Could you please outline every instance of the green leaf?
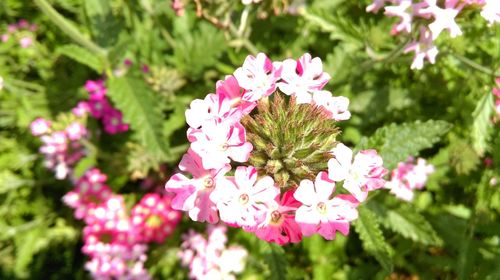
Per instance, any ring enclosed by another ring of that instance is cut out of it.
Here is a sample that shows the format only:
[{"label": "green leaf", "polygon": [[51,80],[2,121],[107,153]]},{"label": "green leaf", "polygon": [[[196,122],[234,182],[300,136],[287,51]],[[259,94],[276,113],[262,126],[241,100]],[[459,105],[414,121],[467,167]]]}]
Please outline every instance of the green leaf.
[{"label": "green leaf", "polygon": [[71,44],[69,45],[65,45],[58,48],[56,52],[60,54],[64,55],[74,60],[91,68],[100,74],[103,70],[103,65],[99,57],[92,53],[86,49],[76,45]]},{"label": "green leaf", "polygon": [[435,143],[439,141],[441,136],[445,134],[451,127],[449,123],[442,121],[429,120],[425,122],[418,121],[411,123],[395,124],[391,124],[378,129],[371,137],[362,139],[359,145],[360,149],[373,148],[377,149],[384,161],[384,166],[389,169],[393,169],[399,162],[404,161],[410,156],[416,156],[420,150],[432,147]]},{"label": "green leaf", "polygon": [[478,155],[482,156],[487,148],[487,142],[490,138],[492,123],[490,119],[494,108],[493,95],[488,91],[478,102],[474,111],[472,115],[473,119],[472,130],[473,149],[478,153]]},{"label": "green leaf", "polygon": [[163,118],[160,111],[156,109],[159,102],[157,96],[154,95],[143,81],[132,77],[120,77],[110,79],[109,86],[109,95],[111,99],[122,112],[124,117],[124,121],[130,124],[135,136],[140,144],[144,146],[149,153],[159,159],[167,158],[168,154],[168,143],[164,137],[162,131],[162,124]]},{"label": "green leaf", "polygon": [[368,204],[373,207],[378,216],[382,219],[382,225],[403,236],[417,242],[427,245],[434,245],[438,246],[442,245],[442,241],[431,225],[424,216],[417,212],[416,212],[414,208],[407,205],[401,206],[395,209],[387,209],[384,205],[372,202]]},{"label": "green leaf", "polygon": [[114,45],[118,39],[120,27],[115,17],[113,16],[111,8],[111,1],[93,0],[85,0],[85,11],[91,26],[91,28],[98,44],[102,46],[107,47]]},{"label": "green leaf", "polygon": [[282,279],[287,279],[287,263],[284,249],[278,245],[271,243],[266,243],[263,254],[267,265],[268,265],[270,271],[270,275],[269,279],[281,280]]},{"label": "green leaf", "polygon": [[354,223],[355,229],[363,243],[363,247],[369,254],[373,255],[382,266],[387,273],[391,273],[393,269],[392,255],[393,251],[389,244],[386,242],[382,232],[380,226],[377,216],[366,207],[358,207],[359,217]]}]

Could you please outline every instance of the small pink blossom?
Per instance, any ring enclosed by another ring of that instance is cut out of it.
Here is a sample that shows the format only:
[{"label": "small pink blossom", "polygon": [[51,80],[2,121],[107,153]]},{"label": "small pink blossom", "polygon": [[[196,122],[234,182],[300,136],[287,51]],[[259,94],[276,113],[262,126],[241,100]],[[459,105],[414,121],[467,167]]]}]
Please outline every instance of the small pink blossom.
[{"label": "small pink blossom", "polygon": [[366,11],[369,12],[377,13],[380,9],[384,7],[386,2],[390,1],[388,0],[373,0],[372,4],[371,4],[366,7]]},{"label": "small pink blossom", "polygon": [[419,11],[424,15],[430,15],[434,18],[434,22],[429,25],[429,29],[432,33],[432,40],[436,39],[444,29],[448,29],[452,38],[462,35],[462,31],[458,25],[455,21],[455,18],[465,5],[462,3],[457,6],[458,0],[446,1],[444,9],[436,5],[437,0],[424,0],[428,5],[428,7]]},{"label": "small pink blossom", "polygon": [[484,6],[482,7],[481,16],[488,21],[489,24],[491,25],[495,23],[500,23],[500,1],[496,0],[484,0]]},{"label": "small pink blossom", "polygon": [[82,117],[86,115],[90,110],[89,104],[85,101],[80,101],[72,110],[72,112],[75,116],[80,117]]},{"label": "small pink blossom", "polygon": [[328,165],[329,178],[336,182],[344,181],[343,187],[351,193],[358,201],[363,202],[366,198],[369,192],[383,187],[385,183],[384,179],[382,177],[386,174],[387,170],[383,168],[383,160],[377,153],[375,150],[366,150],[360,151],[354,158],[352,162],[353,156],[352,150],[347,147],[344,144],[340,143],[332,150],[333,158],[329,160]]},{"label": "small pink blossom", "polygon": [[178,173],[172,176],[165,186],[167,191],[175,193],[175,196],[172,202],[172,208],[177,210],[188,211],[190,218],[195,221],[203,222],[216,223],[219,219],[215,204],[208,198],[216,186],[216,181],[221,178],[230,170],[230,166],[226,165],[217,169],[204,169],[201,158],[190,148],[180,162],[179,167],[182,171],[191,173],[192,179],[188,178],[182,174]]},{"label": "small pink blossom", "polygon": [[296,211],[295,219],[299,225],[304,236],[309,236],[315,233],[322,235],[326,239],[331,240],[335,238],[336,231],[340,231],[342,234],[347,235],[349,231],[349,222],[357,219],[358,215],[356,208],[358,203],[354,197],[347,195],[338,195],[330,199],[335,187],[335,183],[329,179],[327,172],[319,172],[314,183],[309,180],[302,180],[299,186],[295,192],[294,197],[303,204]]},{"label": "small pink blossom", "polygon": [[0,36],[0,40],[5,43],[6,42],[8,41],[10,37],[9,34],[3,34]]},{"label": "small pink blossom", "polygon": [[329,91],[322,90],[314,93],[312,97],[313,99],[313,103],[324,108],[328,114],[330,118],[331,118],[337,121],[347,120],[351,117],[351,113],[348,110],[349,103],[349,99],[343,96],[333,97]]},{"label": "small pink blossom", "polygon": [[391,180],[386,183],[385,187],[390,189],[390,192],[399,198],[404,200],[409,201],[413,200],[414,195],[413,190],[417,189],[421,189],[425,186],[428,176],[434,172],[434,168],[433,165],[427,164],[425,160],[421,158],[418,159],[416,166],[413,162],[415,161],[411,157],[405,162],[399,162],[397,168],[392,171],[391,176]]},{"label": "small pink blossom", "polygon": [[135,230],[135,233],[141,242],[149,242],[153,241],[157,243],[160,243],[164,241],[166,237],[170,236],[181,219],[181,213],[171,208],[171,198],[168,196],[160,196],[159,194],[149,193],[144,196],[139,203],[132,208],[130,219]]},{"label": "small pink blossom", "polygon": [[256,106],[255,98],[250,94],[249,94],[242,89],[238,83],[237,79],[233,76],[226,76],[225,80],[216,82],[216,94],[223,98],[221,100],[228,100],[231,107],[236,109],[240,114],[247,114],[251,112]]},{"label": "small pink blossom", "polygon": [[422,69],[424,64],[424,59],[427,59],[431,64],[435,64],[435,59],[439,51],[435,45],[434,45],[431,32],[424,27],[422,27],[420,31],[420,38],[418,41],[414,41],[408,45],[406,47],[404,51],[406,53],[411,51],[415,52],[415,56],[413,61],[411,65],[411,69]]},{"label": "small pink blossom", "polygon": [[81,123],[77,122],[73,122],[67,127],[66,127],[65,131],[69,139],[74,141],[79,140],[83,138],[87,135],[87,130]]},{"label": "small pink blossom", "polygon": [[215,203],[219,211],[221,220],[230,224],[235,224],[240,226],[253,227],[257,226],[263,220],[265,213],[265,204],[272,202],[279,192],[279,188],[275,187],[273,179],[268,176],[263,177],[257,180],[257,172],[255,168],[251,166],[250,167],[238,166],[235,172],[235,176],[226,178],[222,177],[217,180],[217,187],[209,198]]},{"label": "small pink blossom", "polygon": [[423,16],[420,14],[420,10],[428,6],[426,2],[414,3],[413,4],[413,0],[402,0],[397,2],[395,6],[389,6],[385,7],[385,15],[391,16],[400,17],[401,21],[396,25],[393,28],[391,32],[392,34],[396,34],[402,31],[404,31],[409,34],[412,30],[413,16]]},{"label": "small pink blossom", "polygon": [[263,240],[276,243],[282,245],[289,243],[299,243],[302,239],[302,234],[299,225],[296,223],[294,214],[296,209],[302,205],[293,197],[294,191],[288,191],[283,194],[281,201],[278,196],[277,198],[266,205],[266,218],[255,230],[256,236]]},{"label": "small pink blossom", "polygon": [[330,78],[329,74],[323,71],[321,59],[317,57],[313,58],[307,53],[297,60],[287,59],[282,63],[282,70],[281,75],[282,81],[277,84],[280,90],[287,95],[294,95],[297,99],[297,103],[311,103],[312,99],[311,94],[323,88]]},{"label": "small pink blossom", "polygon": [[123,122],[123,117],[121,111],[115,109],[111,107],[108,107],[104,112],[102,117],[102,121],[104,126],[104,131],[110,134],[115,134],[124,132],[128,131],[129,127],[129,125]]},{"label": "small pink blossom", "polygon": [[245,60],[242,67],[238,68],[234,73],[234,76],[237,80],[240,86],[246,91],[243,96],[243,99],[249,101],[256,101],[262,98],[271,95],[276,89],[276,83],[280,77],[281,71],[279,64],[274,63],[263,53],[258,53],[256,57],[249,55]]},{"label": "small pink blossom", "polygon": [[214,121],[220,122],[224,119],[230,114],[231,110],[231,106],[228,100],[219,95],[213,94],[208,94],[204,100],[198,99],[193,100],[190,105],[190,108],[186,110],[185,115],[187,124],[192,128],[196,129],[201,127],[205,122]]},{"label": "small pink blossom", "polygon": [[26,48],[30,47],[33,43],[33,39],[30,37],[24,37],[19,40],[19,45],[20,43],[21,48]]},{"label": "small pink blossom", "polygon": [[225,165],[230,163],[230,158],[235,161],[240,162],[246,162],[248,159],[253,148],[252,144],[246,141],[246,136],[245,129],[239,122],[232,124],[225,122],[219,123],[215,121],[206,122],[200,130],[194,131],[188,137],[191,142],[191,149],[195,152],[202,158],[203,166],[206,169],[221,168]]},{"label": "small pink blossom", "polygon": [[49,132],[51,126],[51,122],[42,118],[37,118],[30,124],[30,128],[32,135],[36,136],[40,136],[45,134]]}]

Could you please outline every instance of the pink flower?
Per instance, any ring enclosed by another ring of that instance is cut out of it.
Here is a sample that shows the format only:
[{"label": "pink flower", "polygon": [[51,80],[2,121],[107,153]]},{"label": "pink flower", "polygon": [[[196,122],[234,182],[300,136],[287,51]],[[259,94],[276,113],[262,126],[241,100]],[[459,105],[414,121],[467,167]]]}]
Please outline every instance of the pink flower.
[{"label": "pink flower", "polygon": [[198,99],[193,100],[190,105],[190,108],[185,111],[186,121],[190,127],[196,129],[201,127],[204,123],[212,121],[221,122],[224,120],[231,123],[238,122],[241,118],[242,113],[235,108],[231,108],[231,100],[224,95],[218,94],[208,94],[204,100]]},{"label": "pink flower", "polygon": [[428,5],[428,7],[419,11],[424,15],[431,15],[434,17],[435,21],[429,25],[429,29],[431,30],[432,34],[432,40],[436,39],[444,29],[448,29],[452,38],[457,36],[462,35],[462,31],[455,21],[455,18],[464,6],[464,3],[460,4],[456,7],[458,0],[446,1],[444,10],[436,5],[437,0],[424,0]]},{"label": "pink flower", "polygon": [[412,201],[414,196],[413,189],[422,189],[426,182],[429,175],[434,172],[434,168],[432,165],[428,165],[424,159],[420,158],[417,161],[417,165],[413,164],[414,159],[410,157],[406,162],[400,162],[395,170],[393,170],[391,176],[391,180],[386,183],[385,187],[390,189],[392,194],[399,198],[408,201]]},{"label": "pink flower", "polygon": [[121,111],[115,109],[111,107],[108,107],[104,112],[102,117],[102,121],[104,126],[104,131],[110,134],[115,134],[128,131],[129,127],[129,125],[123,122],[123,117]]},{"label": "pink flower", "polygon": [[393,28],[391,32],[392,34],[396,34],[403,31],[410,33],[412,29],[413,17],[416,16],[423,16],[419,13],[422,8],[424,8],[428,6],[426,2],[423,2],[414,4],[412,0],[402,0],[397,2],[397,6],[391,6],[385,7],[385,14],[389,16],[393,16],[400,17],[401,21],[396,25]]},{"label": "pink flower", "polygon": [[385,2],[387,2],[390,0],[373,0],[372,4],[366,7],[366,11],[369,12],[377,13],[379,10],[385,6]]},{"label": "pink flower", "polygon": [[208,198],[216,186],[216,181],[231,169],[229,164],[217,169],[204,169],[201,158],[190,148],[180,162],[179,167],[182,171],[191,173],[193,178],[190,179],[179,173],[172,176],[166,184],[166,190],[176,194],[172,202],[172,208],[177,210],[188,211],[191,219],[195,221],[215,223],[219,220],[215,204]]},{"label": "pink flower", "polygon": [[386,182],[382,178],[387,172],[383,167],[383,160],[377,153],[375,150],[365,150],[361,151],[354,157],[354,161],[352,163],[352,150],[347,147],[344,144],[340,143],[331,151],[335,158],[330,159],[328,163],[329,178],[336,182],[344,181],[343,187],[351,193],[358,201],[362,202],[366,199],[368,192],[383,187]]},{"label": "pink flower", "polygon": [[313,100],[311,94],[316,91],[321,90],[330,78],[329,74],[323,71],[321,59],[317,57],[312,59],[310,54],[306,53],[298,60],[288,59],[282,62],[282,68],[281,77],[283,81],[277,84],[280,90],[287,95],[295,95],[298,103],[309,103]]},{"label": "pink flower", "polygon": [[93,117],[98,119],[102,117],[105,113],[111,106],[106,98],[102,98],[100,99],[96,98],[92,99],[92,98],[88,100],[89,111]]},{"label": "pink flower", "polygon": [[200,130],[192,131],[188,137],[191,143],[191,149],[195,152],[202,158],[203,166],[206,169],[221,168],[230,162],[230,158],[235,161],[240,162],[246,162],[248,159],[253,148],[252,144],[246,141],[245,129],[239,122],[232,124],[225,122],[219,123],[215,121],[206,122]]},{"label": "pink flower", "polygon": [[26,48],[30,47],[33,43],[33,39],[30,37],[24,37],[19,40],[19,45],[20,43],[21,48]]},{"label": "pink flower", "polygon": [[132,208],[131,213],[131,217],[130,219],[135,229],[135,233],[142,242],[149,242],[153,241],[159,243],[163,242],[165,238],[172,234],[175,228],[182,218],[180,212],[176,211],[171,208],[171,198],[167,196],[160,196],[159,194],[149,193],[144,196],[139,203]]},{"label": "pink flower", "polygon": [[240,226],[255,227],[263,220],[265,212],[265,204],[272,202],[279,193],[279,189],[275,187],[273,179],[268,176],[263,177],[257,180],[257,171],[253,166],[248,167],[240,166],[236,169],[234,178],[228,178],[222,177],[217,180],[217,187],[209,198],[215,203],[219,211],[221,220],[230,224],[236,224]]},{"label": "pink flower", "polygon": [[256,236],[263,240],[270,242],[274,242],[280,245],[283,245],[287,243],[297,243],[301,241],[302,237],[301,231],[299,225],[296,223],[294,214],[296,209],[302,205],[293,197],[294,191],[288,191],[283,194],[281,201],[278,196],[277,198],[266,205],[266,218],[255,230]]},{"label": "pink flower", "polygon": [[66,127],[65,131],[69,139],[75,141],[75,140],[79,140],[86,136],[87,134],[87,130],[81,123],[77,122],[73,122],[67,127]]},{"label": "pink flower", "polygon": [[102,80],[87,80],[84,86],[85,89],[91,94],[98,93],[101,98],[106,93],[106,89],[104,85],[104,81]]},{"label": "pink flower", "polygon": [[237,79],[233,76],[226,76],[225,81],[218,81],[216,84],[216,94],[223,98],[221,100],[228,100],[231,107],[236,109],[239,113],[239,115],[243,114],[247,114],[251,112],[256,105],[255,99],[252,95],[245,92],[239,85]]},{"label": "pink flower", "polygon": [[89,104],[85,101],[82,101],[78,102],[77,106],[72,109],[72,113],[76,116],[78,117],[82,117],[86,115],[90,110]]},{"label": "pink flower", "polygon": [[358,215],[356,208],[358,203],[351,195],[339,195],[329,199],[333,192],[335,187],[335,183],[329,179],[327,172],[319,172],[314,183],[309,180],[302,180],[299,186],[295,192],[294,197],[303,204],[296,211],[295,219],[299,225],[303,235],[308,236],[317,233],[321,235],[326,239],[331,240],[335,238],[336,231],[340,231],[342,234],[347,235],[349,231],[349,222],[355,220]]},{"label": "pink flower", "polygon": [[37,118],[30,124],[30,128],[32,135],[36,136],[40,136],[45,134],[49,132],[51,126],[51,122],[46,120],[42,118]]},{"label": "pink flower", "polygon": [[322,90],[314,93],[312,97],[313,99],[313,103],[324,108],[329,116],[331,118],[337,121],[340,121],[349,119],[351,115],[348,109],[349,103],[349,99],[343,96],[333,97],[329,91]]},{"label": "pink flower", "polygon": [[8,41],[10,37],[9,34],[3,34],[0,36],[0,40],[3,42],[7,42]]},{"label": "pink flower", "polygon": [[419,41],[414,41],[407,46],[404,51],[406,53],[411,51],[415,51],[415,56],[412,64],[410,69],[423,69],[424,59],[427,59],[431,64],[435,64],[435,59],[438,53],[438,48],[433,44],[432,33],[423,26],[420,31],[420,37]]},{"label": "pink flower", "polygon": [[278,64],[273,65],[272,61],[263,53],[258,53],[256,57],[249,55],[245,60],[242,67],[238,68],[234,73],[234,76],[237,80],[240,86],[246,91],[244,94],[243,99],[249,101],[256,101],[264,97],[271,95],[276,89],[276,83],[280,76],[280,68]]}]

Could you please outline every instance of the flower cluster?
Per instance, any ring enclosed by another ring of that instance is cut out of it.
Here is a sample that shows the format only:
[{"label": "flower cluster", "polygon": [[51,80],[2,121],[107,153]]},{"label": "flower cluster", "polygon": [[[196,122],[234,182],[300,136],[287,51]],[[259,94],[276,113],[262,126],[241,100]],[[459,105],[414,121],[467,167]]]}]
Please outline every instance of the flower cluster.
[{"label": "flower cluster", "polygon": [[106,96],[107,89],[102,80],[88,80],[85,85],[86,90],[89,94],[89,100],[79,102],[76,108],[73,109],[73,113],[77,115],[86,114],[84,113],[90,112],[91,116],[102,121],[104,131],[110,134],[115,134],[128,131],[130,125],[123,123],[122,114],[119,110],[115,109],[109,102]]},{"label": "flower cluster", "polygon": [[1,35],[0,36],[0,41],[5,43],[9,41],[12,37],[13,38],[17,39],[19,44],[22,48],[26,48],[30,47],[33,43],[34,36],[33,34],[37,29],[37,24],[30,24],[26,19],[20,19],[17,23],[9,24],[7,28],[7,32]]},{"label": "flower cluster", "polygon": [[[496,23],[500,23],[500,1],[496,0],[447,0],[442,4],[438,4],[438,0],[374,0],[373,3],[366,8],[367,11],[376,13],[383,8],[387,16],[400,18],[399,22],[392,27],[391,34],[396,35],[403,33],[411,34],[417,38],[406,46],[405,52],[414,52],[415,56],[411,68],[414,69],[422,69],[424,64],[425,59],[434,65],[438,50],[434,42],[443,31],[447,30],[452,38],[462,35],[462,30],[454,19],[467,7],[481,7],[481,16],[485,18],[490,25]],[[390,6],[385,4],[390,2]]]},{"label": "flower cluster", "polygon": [[138,204],[134,206],[129,217],[122,196],[113,193],[110,187],[105,184],[107,176],[94,168],[89,170],[79,179],[75,183],[75,188],[63,197],[63,201],[69,206],[75,210],[75,217],[84,221],[86,225],[83,231],[84,243],[82,252],[91,258],[86,267],[95,279],[109,279],[113,278],[136,279],[150,279],[144,267],[146,258],[147,243],[154,241],[160,243],[173,232],[181,217],[180,213],[170,207],[170,197],[152,193],[146,194]]},{"label": "flower cluster", "polygon": [[414,158],[410,157],[407,161],[398,163],[398,167],[391,172],[391,180],[386,183],[385,187],[390,189],[390,193],[394,194],[398,198],[407,201],[413,200],[414,195],[413,191],[416,189],[422,189],[427,181],[428,176],[434,172],[434,166],[430,164],[427,164],[425,159],[419,158],[416,161],[416,165]]},{"label": "flower cluster", "polygon": [[[354,156],[352,150],[335,140],[339,132],[334,123],[350,118],[348,108],[349,100],[344,97],[335,97],[323,88],[331,77],[323,69],[321,60],[306,53],[297,60],[289,59],[282,62],[273,62],[262,53],[255,57],[249,55],[242,66],[224,80],[217,82],[215,94],[208,94],[204,100],[194,100],[185,115],[189,127],[187,135],[191,145],[179,164],[180,173],[174,174],[166,184],[166,190],[176,194],[172,203],[173,208],[188,212],[191,219],[195,221],[215,223],[221,220],[227,224],[255,233],[259,238],[282,245],[291,242],[299,242],[303,235],[308,236],[317,233],[328,239],[333,239],[337,230],[347,235],[350,222],[357,218],[357,205],[366,199],[368,192],[382,188],[386,182],[381,178],[386,174],[381,157],[373,150],[362,150]],[[343,188],[351,194],[334,194],[336,182],[343,182]],[[231,162],[240,165],[233,169]]]},{"label": "flower cluster", "polygon": [[45,166],[54,171],[57,179],[63,179],[68,176],[72,168],[85,154],[85,149],[80,141],[88,136],[88,131],[78,120],[71,123],[62,130],[53,130],[51,127],[51,122],[42,118],[37,118],[30,124],[31,133],[35,136],[40,137],[43,144],[39,150],[45,157]]},{"label": "flower cluster", "polygon": [[191,230],[182,236],[183,241],[179,255],[182,265],[190,269],[189,277],[193,279],[236,279],[235,274],[242,272],[245,266],[245,261],[248,254],[244,248],[239,246],[232,246],[226,247],[227,240],[226,233],[226,227],[222,226],[210,226],[208,229],[208,240],[203,235]]}]

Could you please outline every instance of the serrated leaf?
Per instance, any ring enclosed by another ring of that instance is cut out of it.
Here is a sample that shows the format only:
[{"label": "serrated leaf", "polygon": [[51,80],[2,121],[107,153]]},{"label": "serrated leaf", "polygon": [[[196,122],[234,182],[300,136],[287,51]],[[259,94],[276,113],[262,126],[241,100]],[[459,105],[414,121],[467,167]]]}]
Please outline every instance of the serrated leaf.
[{"label": "serrated leaf", "polygon": [[474,150],[476,151],[479,156],[483,156],[484,153],[487,148],[487,141],[489,140],[491,131],[492,123],[490,119],[494,108],[493,95],[489,92],[481,98],[477,104],[475,109],[472,115],[473,119],[472,130],[472,137]]},{"label": "serrated leaf", "polygon": [[443,121],[430,120],[425,122],[416,121],[412,123],[392,124],[379,128],[369,139],[363,138],[359,145],[360,149],[373,148],[377,150],[384,160],[384,166],[389,169],[393,169],[399,162],[404,161],[410,156],[416,156],[418,152],[424,149],[429,148],[439,141],[441,136],[445,134],[452,126],[447,122]]},{"label": "serrated leaf", "polygon": [[64,55],[74,60],[91,68],[100,74],[103,70],[103,65],[99,57],[92,53],[86,49],[76,45],[71,44],[69,45],[65,45],[58,48],[56,52],[60,54]]},{"label": "serrated leaf", "polygon": [[387,273],[391,273],[393,269],[392,254],[393,250],[388,243],[387,244],[380,228],[380,224],[376,215],[366,207],[358,207],[359,217],[354,223],[355,229],[362,241],[363,247],[369,254],[373,255],[382,266]]},{"label": "serrated leaf", "polygon": [[275,280],[287,279],[287,263],[284,249],[278,245],[271,243],[267,243],[264,250],[263,254],[270,271],[269,279],[277,279]]},{"label": "serrated leaf", "polygon": [[89,21],[90,21],[91,28],[98,44],[102,46],[107,47],[114,45],[116,43],[119,33],[120,28],[118,23],[115,17],[113,16],[111,8],[111,1],[93,0],[85,0],[85,11]]},{"label": "serrated leaf", "polygon": [[163,118],[160,111],[155,108],[160,103],[158,99],[149,89],[143,81],[132,77],[120,77],[110,79],[109,86],[109,95],[111,99],[122,112],[124,117],[124,121],[130,124],[136,138],[146,149],[149,153],[159,159],[167,158],[168,153],[168,143],[164,137],[162,131],[162,124]]},{"label": "serrated leaf", "polygon": [[370,206],[374,206],[376,213],[383,221],[382,225],[387,228],[402,235],[403,236],[417,242],[427,245],[434,245],[438,246],[442,245],[442,241],[431,225],[424,216],[415,211],[415,209],[406,205],[401,206],[395,209],[387,209],[384,205],[373,202],[370,202]]}]

